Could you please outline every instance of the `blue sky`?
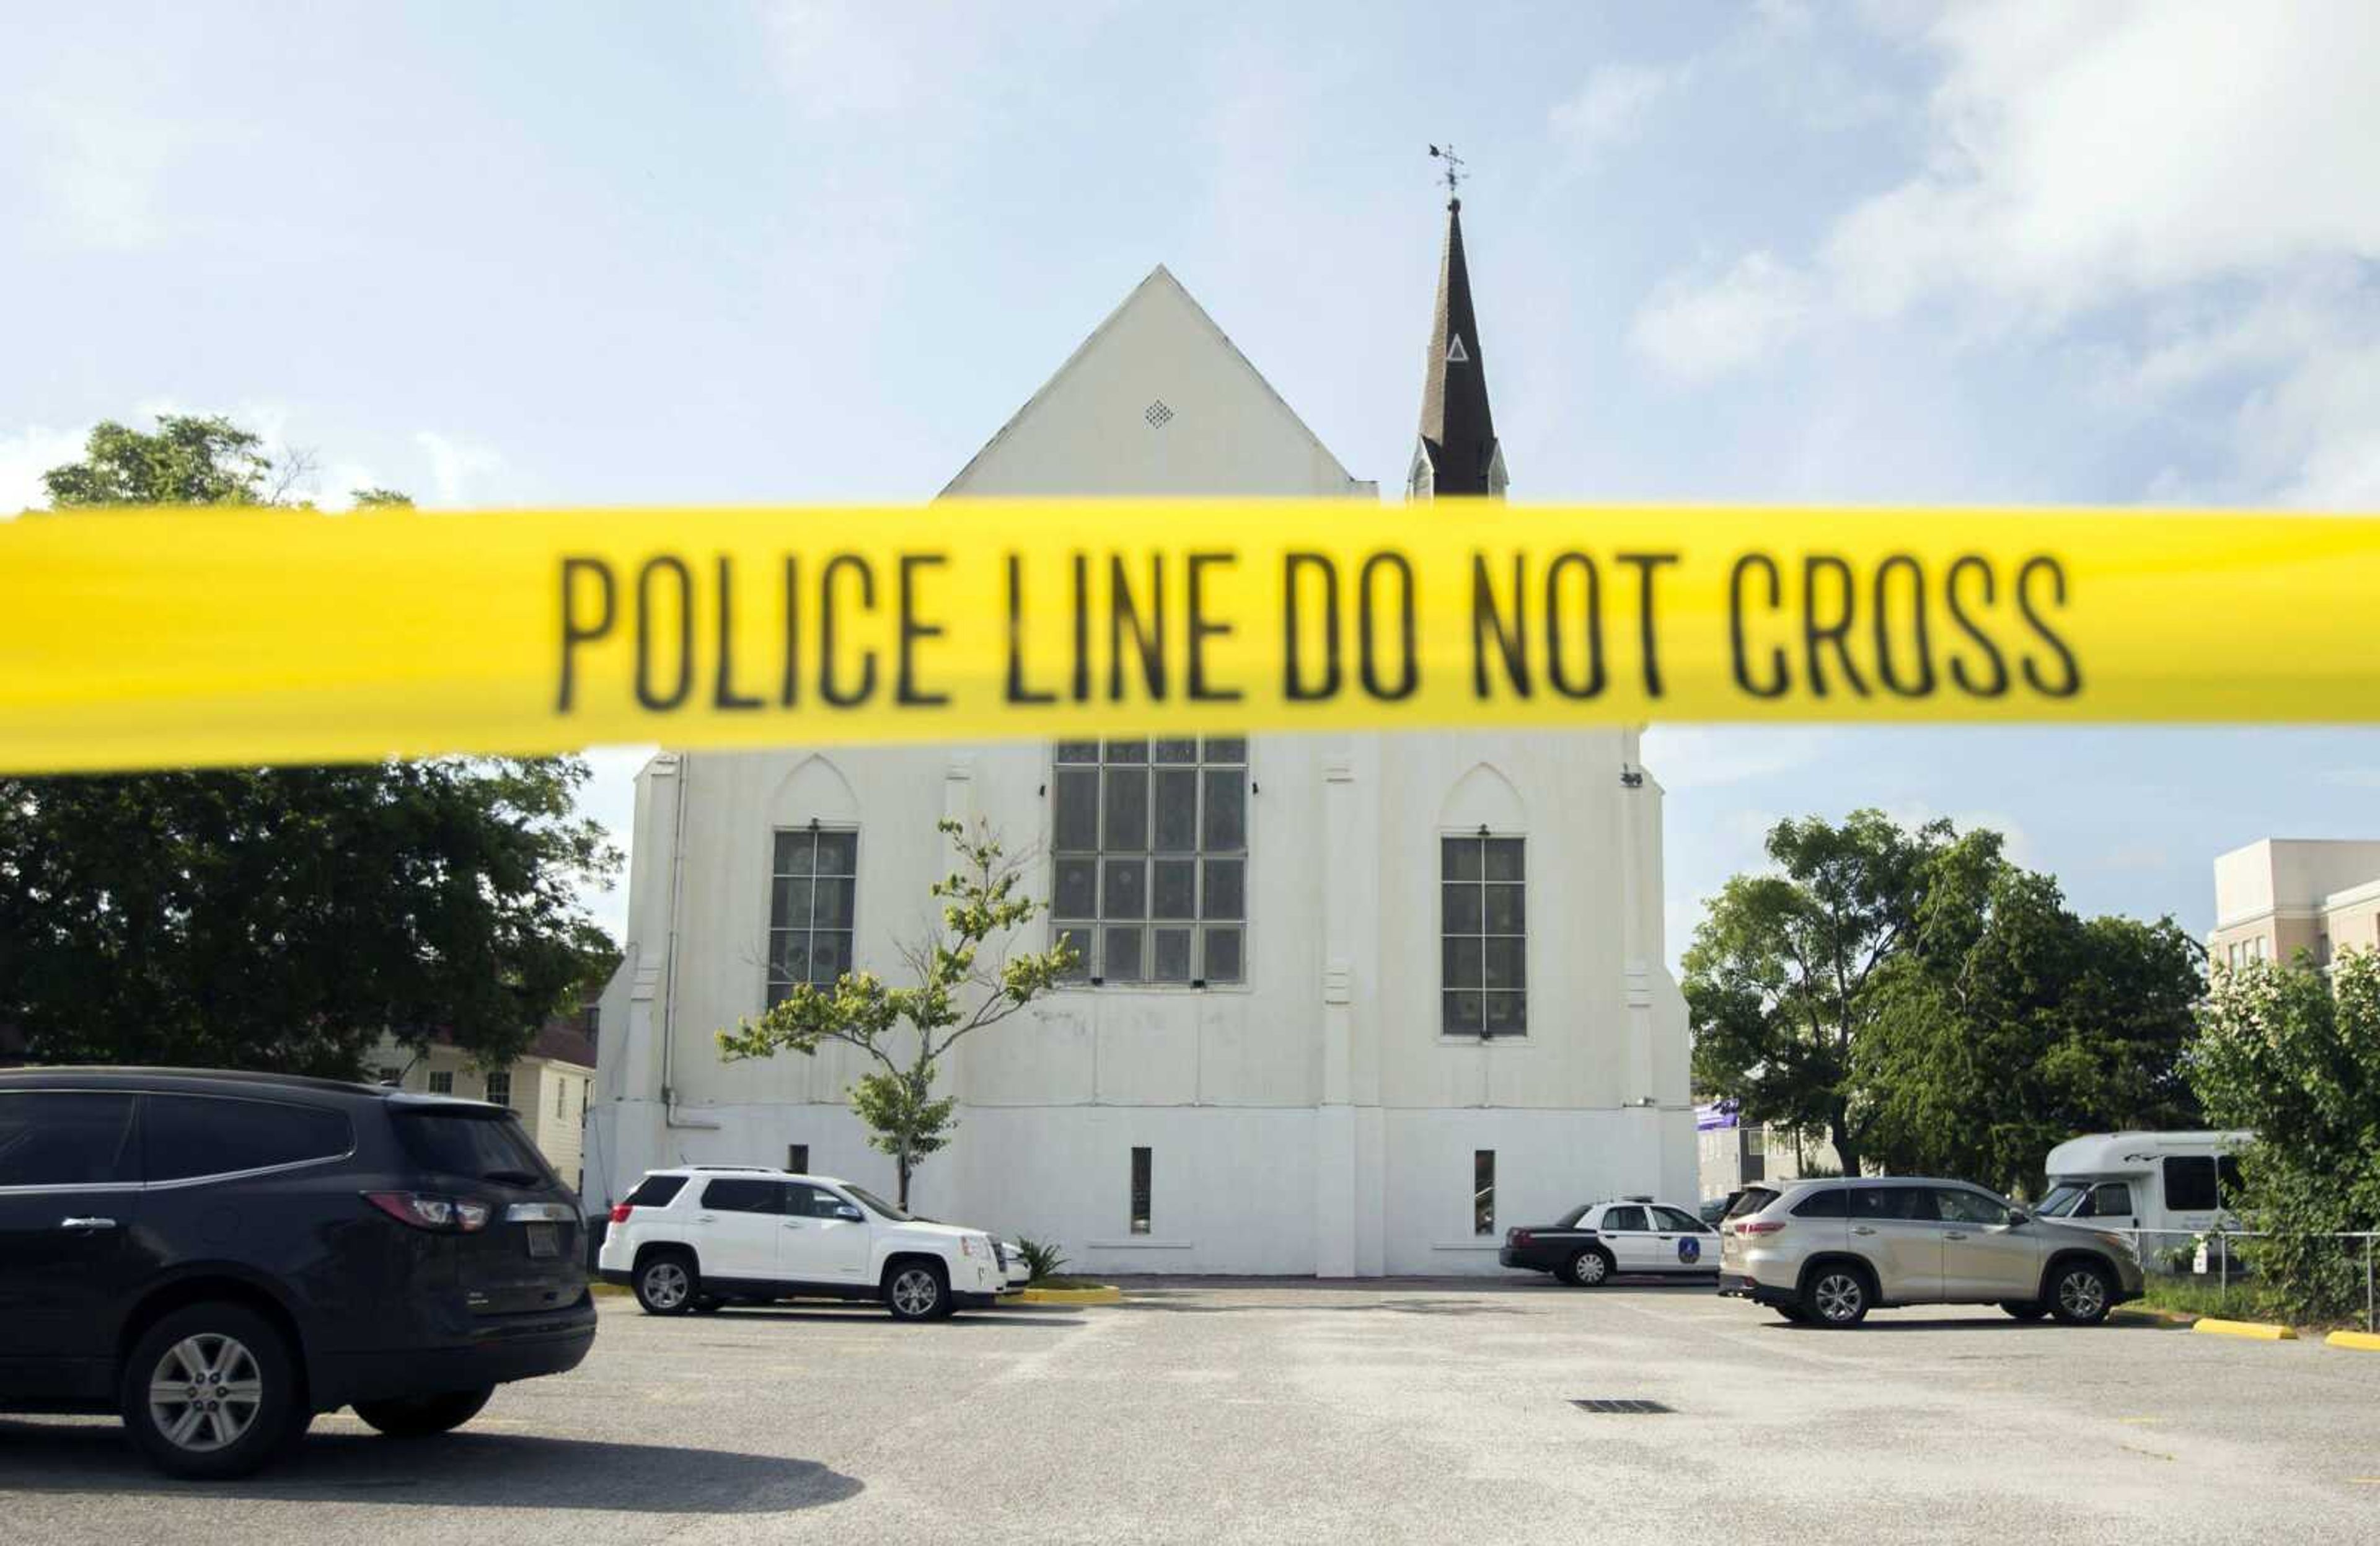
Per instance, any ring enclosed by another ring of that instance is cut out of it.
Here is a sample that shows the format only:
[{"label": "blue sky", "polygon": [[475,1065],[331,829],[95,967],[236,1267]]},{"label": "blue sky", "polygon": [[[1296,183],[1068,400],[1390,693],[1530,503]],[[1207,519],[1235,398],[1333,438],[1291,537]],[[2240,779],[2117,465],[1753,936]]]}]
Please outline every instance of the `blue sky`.
[{"label": "blue sky", "polygon": [[[936,491],[1152,264],[1167,262],[1353,470],[1398,487],[1412,442],[1441,217],[1424,143],[1451,138],[1473,164],[1465,225],[1499,425],[1518,498],[2380,506],[2380,103],[2368,89],[2380,6],[2163,5],[1202,6],[1077,4],[38,7],[9,17],[0,70],[0,508],[18,508],[94,420],[172,408],[229,412],[320,459],[323,502],[377,481],[438,505],[925,498]],[[1647,742],[1668,804],[1670,946],[1775,816],[1874,806],[1999,825],[2083,907],[2210,922],[2212,856],[2261,835],[2373,835],[2380,736],[2364,731],[1745,731],[1661,727]],[[590,810],[624,823],[634,753],[603,753]]]}]

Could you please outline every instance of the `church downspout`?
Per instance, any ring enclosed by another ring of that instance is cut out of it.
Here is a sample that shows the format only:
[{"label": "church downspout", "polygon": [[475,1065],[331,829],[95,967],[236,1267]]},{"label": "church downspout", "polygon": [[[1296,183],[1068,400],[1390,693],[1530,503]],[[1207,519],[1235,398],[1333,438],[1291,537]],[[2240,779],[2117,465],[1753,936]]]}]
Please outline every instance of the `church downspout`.
[{"label": "church downspout", "polygon": [[679,752],[673,806],[672,880],[669,895],[669,930],[665,959],[661,1058],[661,1099],[667,1126],[717,1128],[722,1125],[713,1119],[687,1117],[679,1110],[674,1080],[674,1063],[684,863],[686,814],[692,763],[690,753]]}]

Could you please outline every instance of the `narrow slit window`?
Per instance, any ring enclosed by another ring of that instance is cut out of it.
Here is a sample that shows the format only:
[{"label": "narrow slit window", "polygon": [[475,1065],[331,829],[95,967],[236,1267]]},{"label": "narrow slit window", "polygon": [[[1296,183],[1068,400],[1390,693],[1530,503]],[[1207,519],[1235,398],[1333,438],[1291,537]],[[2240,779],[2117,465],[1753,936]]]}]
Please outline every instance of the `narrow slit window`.
[{"label": "narrow slit window", "polygon": [[1143,1236],[1149,1235],[1151,1227],[1151,1185],[1152,1150],[1146,1147],[1135,1147],[1131,1150],[1130,1234]]},{"label": "narrow slit window", "polygon": [[1487,1236],[1495,1234],[1495,1187],[1496,1155],[1493,1150],[1477,1150],[1474,1156],[1473,1228],[1475,1236]]}]

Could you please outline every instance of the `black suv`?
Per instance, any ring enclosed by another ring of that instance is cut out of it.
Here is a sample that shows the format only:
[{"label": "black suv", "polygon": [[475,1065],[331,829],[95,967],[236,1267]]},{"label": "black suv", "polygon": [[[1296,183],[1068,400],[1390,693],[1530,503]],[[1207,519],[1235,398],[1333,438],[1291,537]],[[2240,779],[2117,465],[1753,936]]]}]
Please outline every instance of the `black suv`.
[{"label": "black suv", "polygon": [[246,1475],[304,1432],[313,1414],[350,1405],[372,1427],[397,1437],[441,1433],[471,1418],[501,1382],[571,1369],[590,1348],[596,1318],[581,1263],[579,1204],[504,1107],[306,1077],[176,1070],[63,1068],[0,1073],[0,1410],[119,1412],[135,1442],[164,1469],[186,1477]]}]

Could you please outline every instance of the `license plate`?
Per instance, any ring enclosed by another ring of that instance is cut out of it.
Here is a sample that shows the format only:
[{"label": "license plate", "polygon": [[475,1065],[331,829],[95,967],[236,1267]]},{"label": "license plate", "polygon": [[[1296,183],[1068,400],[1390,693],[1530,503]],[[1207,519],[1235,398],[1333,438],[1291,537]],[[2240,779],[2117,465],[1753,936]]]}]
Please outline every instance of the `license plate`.
[{"label": "license plate", "polygon": [[531,1223],[527,1225],[527,1238],[528,1253],[531,1258],[554,1258],[560,1254],[558,1226],[549,1223]]}]

